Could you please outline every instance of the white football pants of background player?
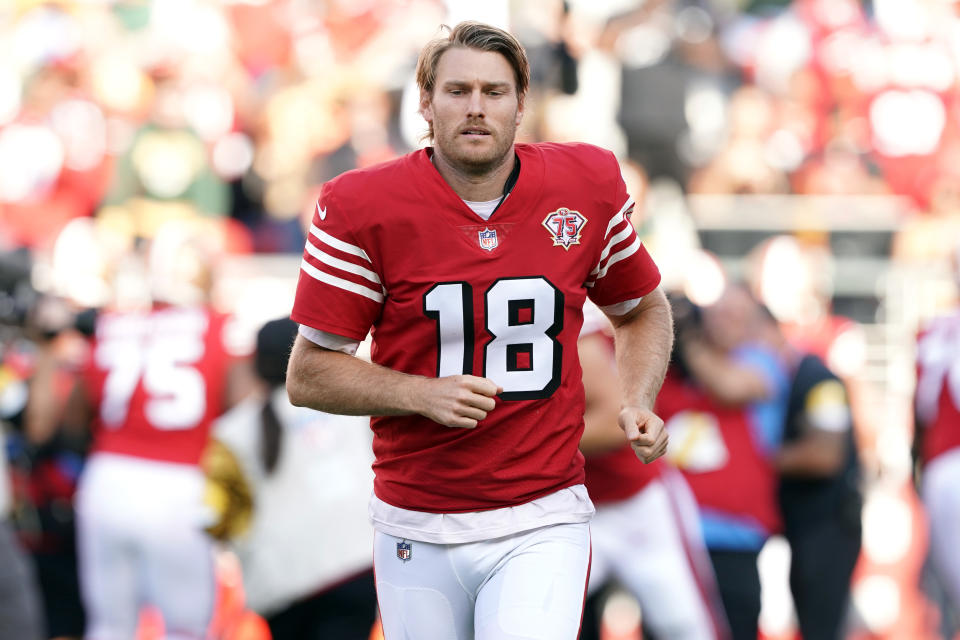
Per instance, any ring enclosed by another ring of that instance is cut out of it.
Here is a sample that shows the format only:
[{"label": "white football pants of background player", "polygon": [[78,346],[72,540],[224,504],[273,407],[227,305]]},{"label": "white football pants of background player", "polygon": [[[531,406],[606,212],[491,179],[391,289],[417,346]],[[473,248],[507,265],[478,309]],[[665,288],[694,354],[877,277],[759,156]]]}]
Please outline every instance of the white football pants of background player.
[{"label": "white football pants of background player", "polygon": [[374,560],[379,606],[386,640],[575,640],[579,632],[590,560],[590,531],[587,523],[553,525],[486,541],[458,544],[436,544],[402,539],[377,531],[374,542]]},{"label": "white football pants of background player", "polygon": [[954,607],[960,612],[960,555],[957,551],[957,543],[960,538],[960,471],[960,448],[956,448],[939,455],[929,462],[924,470],[921,490],[924,503],[929,517],[930,537],[930,552],[938,577],[943,583]]},{"label": "white football pants of background player", "polygon": [[591,526],[593,545],[593,559],[588,592],[592,593],[614,577],[636,597],[641,607],[644,624],[656,637],[674,640],[701,640],[729,637],[712,568],[701,534],[696,502],[688,486],[678,471],[670,469],[630,498],[615,503],[599,504]]},{"label": "white football pants of background player", "polygon": [[199,468],[187,465],[159,462],[124,456],[98,453],[90,459],[81,478],[77,498],[78,544],[81,585],[88,620],[85,638],[92,640],[130,640],[134,638],[141,607],[149,605],[155,606],[163,617],[166,640],[198,640],[205,637],[214,606],[215,584],[212,543],[202,529],[202,502],[204,479]]}]

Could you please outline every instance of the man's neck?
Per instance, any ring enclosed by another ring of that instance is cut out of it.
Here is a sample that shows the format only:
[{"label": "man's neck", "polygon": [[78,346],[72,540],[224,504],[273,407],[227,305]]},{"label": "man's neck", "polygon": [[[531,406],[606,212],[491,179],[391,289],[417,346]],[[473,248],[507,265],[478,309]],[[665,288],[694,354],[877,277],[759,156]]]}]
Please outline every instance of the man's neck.
[{"label": "man's neck", "polygon": [[483,174],[472,174],[461,170],[449,163],[435,149],[432,155],[432,162],[440,174],[458,196],[467,201],[480,202],[485,202],[501,197],[504,193],[504,185],[514,168],[516,157],[513,148],[499,164]]}]

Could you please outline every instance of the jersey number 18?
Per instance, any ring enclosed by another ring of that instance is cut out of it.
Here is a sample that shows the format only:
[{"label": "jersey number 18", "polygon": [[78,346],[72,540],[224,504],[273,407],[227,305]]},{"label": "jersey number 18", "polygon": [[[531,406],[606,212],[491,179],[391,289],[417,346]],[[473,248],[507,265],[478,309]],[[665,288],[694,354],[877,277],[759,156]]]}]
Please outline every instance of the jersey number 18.
[{"label": "jersey number 18", "polygon": [[[497,279],[484,293],[484,326],[490,338],[483,346],[483,376],[491,379],[503,387],[502,400],[529,400],[549,397],[559,387],[561,376],[562,346],[557,337],[563,327],[564,300],[562,292],[542,276]],[[437,377],[473,373],[475,336],[474,332],[473,287],[467,282],[442,282],[431,287],[424,296],[424,313],[437,323]]]}]

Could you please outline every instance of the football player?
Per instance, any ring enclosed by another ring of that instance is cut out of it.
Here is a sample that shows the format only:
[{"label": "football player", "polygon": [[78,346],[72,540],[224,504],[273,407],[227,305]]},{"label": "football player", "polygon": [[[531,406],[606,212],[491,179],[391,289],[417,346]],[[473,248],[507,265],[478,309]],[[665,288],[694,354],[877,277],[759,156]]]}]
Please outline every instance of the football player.
[{"label": "football player", "polygon": [[[916,437],[922,468],[921,494],[929,516],[931,564],[935,569],[955,612],[960,610],[960,556],[956,551],[956,541],[960,532],[960,494],[956,491],[960,477],[960,309],[955,308],[929,322],[920,332],[917,340],[916,359],[917,380],[915,393]],[[960,287],[960,242],[952,255],[952,274],[956,284]]]},{"label": "football player", "polygon": [[[182,267],[183,286],[171,287],[167,277],[154,285],[155,302],[148,307],[103,311],[98,315],[82,379],[71,399],[67,419],[91,424],[93,435],[92,453],[79,482],[77,501],[81,586],[88,619],[87,636],[101,640],[128,640],[133,637],[141,609],[153,606],[162,616],[167,638],[194,639],[205,637],[214,606],[215,581],[212,542],[204,532],[203,477],[199,464],[213,419],[221,414],[237,391],[230,386],[240,362],[229,341],[229,318],[204,302],[211,254],[199,239],[186,237],[168,257]],[[167,244],[160,238],[153,250]]]},{"label": "football player", "polygon": [[[305,247],[292,318],[302,326],[290,362],[287,387],[292,403],[334,413],[372,415],[375,482],[370,511],[375,530],[374,556],[379,604],[386,638],[573,639],[578,633],[590,556],[588,522],[594,510],[584,486],[583,458],[578,449],[585,407],[576,347],[587,295],[613,319],[625,389],[620,423],[641,459],[652,462],[667,449],[662,422],[651,409],[665,369],[672,339],[669,305],[659,287],[659,273],[628,220],[632,206],[614,154],[585,144],[514,144],[529,80],[529,63],[513,35],[484,24],[465,21],[423,48],[417,69],[421,108],[434,145],[373,168],[345,173],[324,185]],[[350,355],[372,328],[372,364]]]}]

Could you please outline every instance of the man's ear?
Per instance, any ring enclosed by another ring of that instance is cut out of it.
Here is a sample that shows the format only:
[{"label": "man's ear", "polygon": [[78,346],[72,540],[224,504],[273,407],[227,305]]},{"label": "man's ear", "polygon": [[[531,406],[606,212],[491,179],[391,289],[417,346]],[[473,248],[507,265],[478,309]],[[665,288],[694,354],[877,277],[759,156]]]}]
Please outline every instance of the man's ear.
[{"label": "man's ear", "polygon": [[427,122],[432,124],[433,116],[431,94],[428,92],[421,90],[420,94],[419,109],[419,113]]},{"label": "man's ear", "polygon": [[519,127],[521,123],[523,117],[524,111],[524,100],[525,96],[520,96],[518,100],[518,107],[516,116],[515,121],[515,125]]}]

